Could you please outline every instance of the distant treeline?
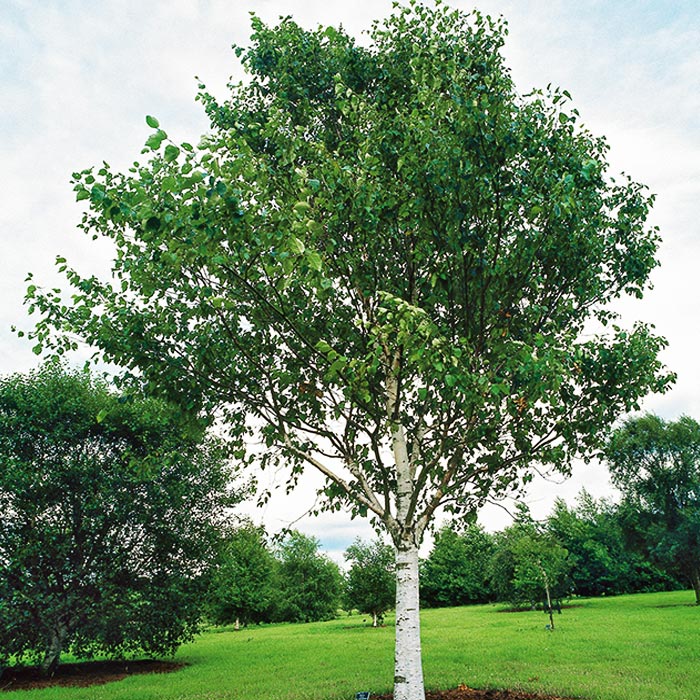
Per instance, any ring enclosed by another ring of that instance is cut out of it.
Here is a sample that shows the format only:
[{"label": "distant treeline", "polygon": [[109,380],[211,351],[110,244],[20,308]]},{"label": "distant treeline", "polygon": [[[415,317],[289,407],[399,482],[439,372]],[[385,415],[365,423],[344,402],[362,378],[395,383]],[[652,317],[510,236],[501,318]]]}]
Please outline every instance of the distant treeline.
[{"label": "distant treeline", "polygon": [[[524,506],[519,508],[512,526],[491,534],[478,525],[453,521],[436,532],[432,550],[421,564],[421,604],[427,607],[444,607],[500,601],[519,608],[546,603],[546,581],[553,603],[575,596],[598,596],[680,589],[687,586],[671,553],[659,548],[658,524],[628,502],[617,504],[582,493],[573,507],[558,499],[545,522],[536,522]],[[338,608],[357,609],[374,617],[375,623],[393,604],[394,585],[392,548],[379,542],[355,542],[346,553],[350,571],[344,574],[334,562],[319,552],[319,541],[294,531],[280,545],[271,546],[262,528],[246,523],[230,531],[211,597],[209,616],[212,622],[242,624],[279,621],[315,621],[335,617]]]},{"label": "distant treeline", "polygon": [[497,533],[487,533],[478,525],[451,522],[436,533],[433,549],[422,563],[421,578],[421,603],[429,607],[452,606],[501,601],[517,606],[529,606],[545,601],[544,580],[548,581],[554,600],[575,596],[598,596],[680,589],[689,585],[678,576],[676,563],[671,556],[656,548],[658,530],[647,517],[628,503],[614,504],[605,500],[596,500],[584,491],[573,508],[560,499],[556,501],[552,512],[544,522],[535,522],[524,507],[520,509],[512,525]]}]

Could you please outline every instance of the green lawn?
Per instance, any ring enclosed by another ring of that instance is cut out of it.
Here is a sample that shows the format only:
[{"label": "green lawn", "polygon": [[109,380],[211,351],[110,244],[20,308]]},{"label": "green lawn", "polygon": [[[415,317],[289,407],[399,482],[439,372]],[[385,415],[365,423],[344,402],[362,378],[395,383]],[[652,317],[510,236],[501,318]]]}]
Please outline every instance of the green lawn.
[{"label": "green lawn", "polygon": [[[520,688],[600,700],[693,700],[700,696],[700,608],[690,604],[695,600],[690,591],[576,601],[576,606],[555,617],[556,632],[546,631],[547,617],[541,612],[507,613],[494,606],[425,610],[422,616],[425,677],[428,688],[448,688],[463,683],[476,687]],[[133,677],[103,686],[25,691],[3,695],[18,700],[308,700],[351,700],[357,690],[389,691],[393,672],[393,625],[377,630],[365,625],[361,616],[354,615],[326,623],[269,626],[235,631],[211,631],[181,649],[176,658],[191,665],[173,674]]]}]

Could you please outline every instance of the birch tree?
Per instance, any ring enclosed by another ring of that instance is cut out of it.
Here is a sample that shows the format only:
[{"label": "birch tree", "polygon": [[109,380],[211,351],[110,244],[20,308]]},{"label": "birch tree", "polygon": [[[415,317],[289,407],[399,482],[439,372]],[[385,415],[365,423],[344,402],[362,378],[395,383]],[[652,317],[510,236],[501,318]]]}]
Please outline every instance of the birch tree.
[{"label": "birch tree", "polygon": [[[567,473],[576,453],[588,458],[598,449],[604,428],[651,390],[662,391],[670,380],[656,357],[665,342],[641,324],[624,328],[609,308],[621,295],[641,296],[656,262],[658,232],[645,223],[653,199],[641,184],[607,173],[606,142],[583,127],[566,91],[550,88],[520,96],[500,53],[507,31],[502,20],[413,3],[372,27],[368,46],[360,46],[339,28],[302,29],[288,17],[272,28],[254,17],[251,46],[235,50],[249,76],[222,102],[202,89],[198,96],[211,120],[211,129],[198,146],[172,142],[153,116],[144,159],[125,174],[103,166],[74,173],[75,193],[87,206],[82,225],[87,235],[112,238],[116,252],[111,281],[85,277],[58,258],[73,289],[69,301],[55,291],[29,286],[28,303],[42,317],[31,335],[37,347],[63,351],[84,340],[151,390],[203,411],[219,411],[240,459],[266,466],[282,462],[291,468],[290,488],[304,469],[316,469],[324,479],[318,506],[370,517],[395,543],[397,576],[395,690],[397,700],[423,699],[418,601],[418,548],[438,508],[464,517],[489,499],[517,491],[539,468]],[[245,451],[246,441],[257,432],[268,448],[264,453]]]}]

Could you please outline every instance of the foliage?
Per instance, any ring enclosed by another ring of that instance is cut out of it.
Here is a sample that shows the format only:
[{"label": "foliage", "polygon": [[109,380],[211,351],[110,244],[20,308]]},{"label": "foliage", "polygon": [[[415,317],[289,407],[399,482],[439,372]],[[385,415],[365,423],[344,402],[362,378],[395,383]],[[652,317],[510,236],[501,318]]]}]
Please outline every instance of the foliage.
[{"label": "foliage", "polygon": [[[341,502],[382,519],[392,533],[420,530],[440,503],[471,511],[490,492],[508,490],[533,458],[566,471],[572,453],[599,447],[601,429],[651,389],[662,390],[668,381],[655,357],[663,342],[641,325],[630,332],[612,327],[609,336],[579,338],[589,319],[611,320],[606,304],[624,294],[642,295],[659,237],[643,225],[652,201],[640,184],[606,177],[605,142],[584,130],[563,91],[517,96],[500,53],[505,27],[484,17],[417,6],[401,9],[373,31],[371,48],[360,48],[340,30],[304,31],[287,18],[273,29],[254,18],[253,46],[239,52],[251,78],[223,104],[201,93],[214,130],[198,148],[171,145],[161,129],[149,141],[150,162],[122,175],[105,166],[75,174],[75,191],[88,205],[82,228],[114,240],[116,286],[80,275],[59,260],[77,296],[65,305],[54,291],[30,286],[27,299],[42,317],[32,335],[40,347],[74,347],[74,331],[109,359],[140,373],[151,389],[185,398],[194,406],[225,406],[234,429],[250,414],[262,419],[267,443],[274,446],[262,459],[315,464],[330,479],[326,493],[333,508]],[[406,524],[396,521],[395,468],[382,454],[398,431],[405,435],[414,473]],[[338,455],[351,474],[347,481],[322,463],[322,450]]]},{"label": "foliage", "polygon": [[515,606],[534,606],[546,600],[546,590],[548,586],[552,599],[561,599],[569,596],[571,592],[571,583],[569,575],[571,566],[567,551],[543,528],[522,513],[514,524],[495,536],[494,552],[489,565],[489,571],[492,589],[498,600],[506,601]]},{"label": "foliage", "polygon": [[394,606],[396,590],[395,569],[395,557],[393,547],[385,544],[378,538],[373,541],[366,543],[358,539],[346,549],[345,556],[350,566],[345,583],[345,599],[348,610],[355,609],[373,616],[373,626],[376,626],[386,611]]},{"label": "foliage", "polygon": [[278,598],[274,615],[278,621],[307,622],[332,619],[337,616],[342,592],[342,578],[338,566],[331,560],[318,552],[319,540],[296,531],[291,531],[278,547],[276,555],[278,562],[277,576]]},{"label": "foliage", "polygon": [[201,597],[207,585],[207,571],[213,560],[223,508],[234,501],[227,491],[230,476],[216,442],[204,440],[200,428],[177,410],[159,401],[115,396],[103,383],[82,372],[72,372],[54,364],[32,372],[0,379],[0,584],[2,619],[0,638],[0,656],[41,658],[46,672],[52,672],[67,647],[80,655],[137,653],[170,654],[197,630]]},{"label": "foliage", "polygon": [[584,596],[614,595],[624,593],[643,592],[678,588],[678,582],[651,562],[629,540],[632,516],[627,507],[614,505],[604,500],[597,501],[584,491],[579,495],[577,507],[571,509],[561,500],[556,500],[553,512],[547,519],[546,529],[568,551],[572,567],[571,574],[574,593]]},{"label": "foliage", "polygon": [[665,421],[657,416],[648,414],[641,417],[629,419],[613,433],[606,451],[606,455],[613,482],[630,502],[632,509],[641,512],[641,518],[648,521],[647,550],[660,562],[674,564],[678,572],[687,578],[695,590],[697,604],[700,605],[700,424],[686,415],[675,421]]},{"label": "foliage", "polygon": [[469,524],[461,532],[457,532],[454,523],[443,527],[436,533],[433,547],[427,559],[421,565],[421,602],[430,607],[454,606],[487,602],[491,597],[487,572],[488,564],[493,553],[493,537],[487,533],[478,525]]},{"label": "foliage", "polygon": [[274,582],[276,562],[267,544],[264,530],[247,521],[227,533],[216,571],[214,575],[207,611],[210,618],[215,624],[222,625],[232,623],[241,624],[257,623],[270,620],[275,597]]},{"label": "foliage", "polygon": [[[417,568],[417,550],[437,508],[470,515],[489,497],[520,489],[539,464],[567,474],[574,454],[588,459],[600,448],[605,428],[651,390],[662,391],[670,381],[656,357],[665,343],[642,324],[620,328],[608,306],[623,295],[643,296],[660,236],[645,223],[653,199],[640,184],[607,173],[606,143],[583,128],[566,90],[545,90],[519,96],[501,54],[506,24],[491,18],[412,2],[372,28],[368,47],[360,47],[340,29],[303,30],[288,17],[271,29],[254,16],[252,46],[236,50],[249,74],[224,103],[200,93],[213,130],[198,146],[172,143],[154,118],[146,149],[151,159],[122,174],[105,165],[73,174],[76,196],[87,204],[82,226],[90,236],[110,238],[116,248],[113,283],[83,277],[58,258],[72,288],[72,301],[31,284],[26,300],[42,317],[31,335],[37,351],[74,349],[78,336],[151,390],[206,410],[223,409],[241,458],[247,431],[259,431],[270,450],[247,454],[264,465],[284,461],[298,475],[306,466],[319,470],[326,480],[318,506],[367,514],[386,529],[411,573]],[[409,601],[398,619],[415,633],[417,605]],[[414,573],[398,586],[397,603],[416,594]],[[419,677],[413,657],[396,677]]]}]

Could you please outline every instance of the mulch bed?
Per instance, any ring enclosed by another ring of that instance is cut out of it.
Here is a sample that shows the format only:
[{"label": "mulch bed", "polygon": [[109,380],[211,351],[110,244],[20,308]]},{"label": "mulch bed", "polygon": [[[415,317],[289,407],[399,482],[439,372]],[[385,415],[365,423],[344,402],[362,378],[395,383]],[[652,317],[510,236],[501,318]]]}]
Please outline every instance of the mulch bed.
[{"label": "mulch bed", "polygon": [[[510,690],[478,690],[462,685],[457,688],[443,691],[426,691],[426,700],[572,700],[574,699],[557,696],[548,696],[520,691]],[[387,694],[385,695],[371,695],[371,700],[393,700],[393,694]]]},{"label": "mulch bed", "polygon": [[8,691],[33,689],[60,686],[85,687],[95,685],[100,685],[123,679],[130,675],[152,673],[169,673],[183,668],[186,664],[173,662],[150,660],[141,660],[125,661],[99,661],[60,665],[52,678],[43,677],[37,667],[13,667],[5,669],[0,678],[0,691]]}]

